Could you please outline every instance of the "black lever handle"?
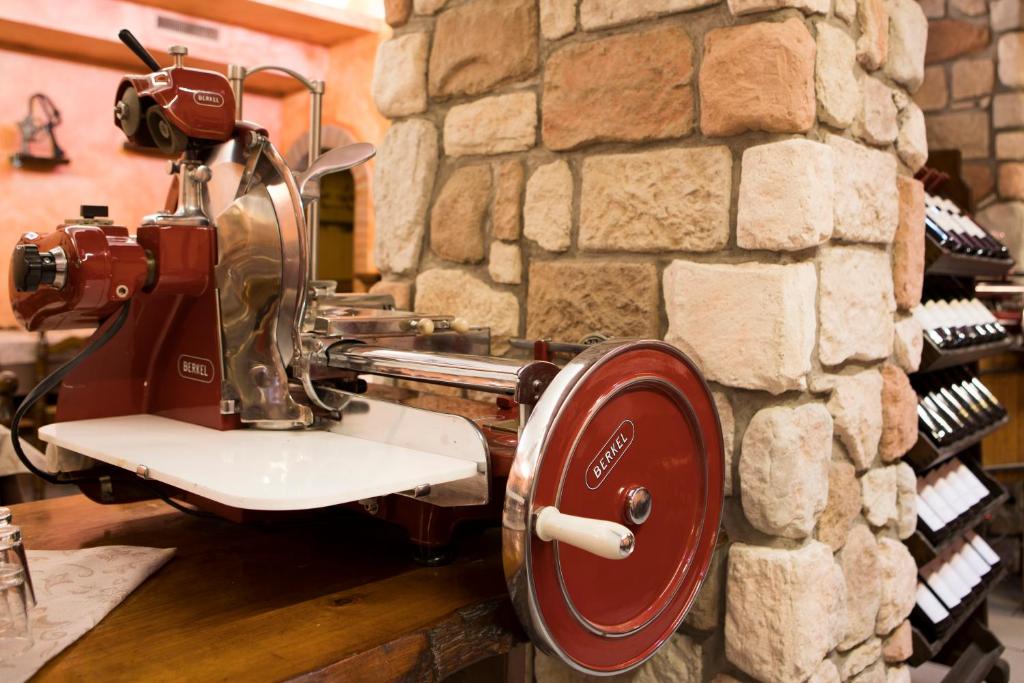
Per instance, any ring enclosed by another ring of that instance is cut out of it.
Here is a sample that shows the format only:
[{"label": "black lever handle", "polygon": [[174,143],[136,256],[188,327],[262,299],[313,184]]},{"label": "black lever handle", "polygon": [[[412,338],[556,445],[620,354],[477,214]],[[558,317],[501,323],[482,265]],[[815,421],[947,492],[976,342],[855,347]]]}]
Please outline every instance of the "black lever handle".
[{"label": "black lever handle", "polygon": [[157,71],[161,69],[159,64],[128,29],[121,29],[118,34],[119,39],[152,71]]}]

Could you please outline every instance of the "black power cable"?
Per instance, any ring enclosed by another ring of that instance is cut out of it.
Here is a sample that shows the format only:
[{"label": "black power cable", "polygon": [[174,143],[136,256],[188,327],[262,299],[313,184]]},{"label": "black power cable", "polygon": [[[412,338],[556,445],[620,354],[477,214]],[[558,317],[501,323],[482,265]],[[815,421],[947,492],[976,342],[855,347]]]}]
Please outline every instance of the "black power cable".
[{"label": "black power cable", "polygon": [[[60,384],[65,377],[93,353],[110,341],[121,330],[128,317],[131,303],[126,303],[109,326],[98,335],[93,337],[79,353],[45,378],[28,393],[15,412],[11,422],[10,433],[13,450],[19,459],[30,472],[49,483],[59,485],[94,483],[100,479],[95,476],[76,476],[63,472],[48,472],[35,465],[23,450],[20,438],[20,422],[31,407]],[[216,517],[211,514],[184,506],[173,500],[157,487],[140,478],[139,483],[148,488],[165,503],[181,512],[206,517]]]}]

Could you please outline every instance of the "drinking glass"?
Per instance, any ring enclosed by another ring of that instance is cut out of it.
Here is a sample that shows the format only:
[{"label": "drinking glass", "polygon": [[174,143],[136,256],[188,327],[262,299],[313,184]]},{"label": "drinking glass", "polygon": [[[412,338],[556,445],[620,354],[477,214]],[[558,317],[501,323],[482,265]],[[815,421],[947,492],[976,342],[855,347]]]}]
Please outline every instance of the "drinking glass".
[{"label": "drinking glass", "polygon": [[25,586],[28,598],[28,607],[33,607],[37,604],[35,595],[20,528],[14,525],[0,526],[0,563],[19,566],[23,569]]},{"label": "drinking glass", "polygon": [[0,527],[6,526],[10,525],[12,516],[10,508],[2,506],[0,506]]},{"label": "drinking glass", "polygon": [[32,646],[33,642],[28,614],[28,593],[24,570],[21,566],[0,562],[0,661],[5,661],[24,653]]}]

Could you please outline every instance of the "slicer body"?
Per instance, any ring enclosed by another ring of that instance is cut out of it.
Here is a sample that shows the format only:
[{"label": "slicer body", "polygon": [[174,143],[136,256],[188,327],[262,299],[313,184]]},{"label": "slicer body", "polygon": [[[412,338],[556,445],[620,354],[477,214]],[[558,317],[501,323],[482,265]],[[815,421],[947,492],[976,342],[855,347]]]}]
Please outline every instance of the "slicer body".
[{"label": "slicer body", "polygon": [[[317,198],[319,176],[363,162],[374,153],[367,144],[330,151],[296,176],[258,125],[233,121],[229,131],[221,124],[239,96],[218,73],[191,71],[178,60],[175,66],[146,76],[128,76],[117,93],[116,121],[137,144],[179,148],[168,206],[143,220],[134,233],[113,223],[95,206],[48,234],[26,233],[15,249],[11,280],[13,309],[29,330],[95,326],[114,335],[63,377],[55,423],[40,430],[50,446],[86,456],[96,465],[79,476],[87,495],[105,503],[162,493],[233,518],[341,505],[402,526],[427,559],[439,559],[459,525],[471,519],[503,525],[505,575],[517,611],[534,641],[582,672],[609,674],[633,668],[651,656],[679,625],[707,572],[717,539],[724,474],[722,433],[710,391],[695,366],[679,351],[660,341],[627,340],[599,343],[555,364],[546,341],[539,341],[531,358],[492,357],[488,330],[447,314],[398,311],[389,296],[338,293],[309,275],[309,204]],[[189,86],[191,105],[177,110],[164,88]],[[427,391],[431,385],[473,391],[475,400]]]}]

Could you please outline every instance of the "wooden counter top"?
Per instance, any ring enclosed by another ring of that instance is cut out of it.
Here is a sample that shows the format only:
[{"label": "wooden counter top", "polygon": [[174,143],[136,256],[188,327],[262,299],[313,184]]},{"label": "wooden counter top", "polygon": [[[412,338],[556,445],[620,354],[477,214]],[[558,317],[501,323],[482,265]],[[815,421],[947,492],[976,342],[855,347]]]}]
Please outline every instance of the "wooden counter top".
[{"label": "wooden counter top", "polygon": [[496,529],[466,539],[452,564],[431,568],[413,564],[401,533],[388,525],[340,511],[324,511],[303,518],[245,525],[182,514],[157,501],[105,507],[79,495],[13,506],[14,523],[21,526],[29,549],[66,549],[118,544],[177,548],[177,555],[77,642],[48,663],[34,681],[374,680],[436,681],[480,659],[509,651],[523,636],[509,601],[500,564],[500,535]]}]

